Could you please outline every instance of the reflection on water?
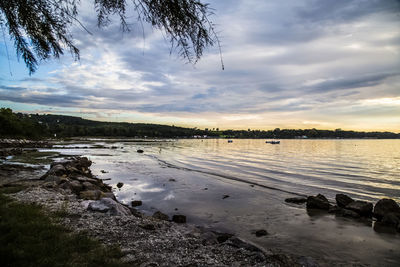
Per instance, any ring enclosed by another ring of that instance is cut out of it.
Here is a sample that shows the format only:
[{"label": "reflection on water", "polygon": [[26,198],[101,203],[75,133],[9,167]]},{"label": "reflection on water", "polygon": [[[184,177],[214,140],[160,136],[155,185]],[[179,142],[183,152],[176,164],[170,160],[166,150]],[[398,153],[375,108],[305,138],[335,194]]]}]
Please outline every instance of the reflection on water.
[{"label": "reflection on water", "polygon": [[[188,222],[215,228],[233,233],[266,249],[279,248],[285,252],[314,257],[322,261],[327,260],[348,262],[352,261],[375,266],[400,266],[400,234],[388,233],[384,228],[369,221],[358,221],[323,213],[307,213],[305,206],[285,203],[283,199],[297,195],[314,195],[320,192],[333,201],[336,193],[345,193],[357,199],[372,201],[387,197],[400,201],[400,140],[281,140],[280,145],[265,144],[265,140],[233,140],[232,144],[224,140],[209,140],[180,140],[173,142],[147,142],[136,143],[115,140],[117,149],[59,149],[65,154],[89,156],[94,163],[91,168],[94,174],[109,181],[115,188],[115,194],[119,200],[128,203],[133,200],[142,200],[144,205],[139,208],[150,215],[158,209],[170,216],[177,213],[188,215]],[[253,233],[255,229],[266,229],[269,235],[258,239]],[[114,186],[120,181],[125,185],[119,190]],[[137,149],[144,149],[144,154],[136,153]],[[98,139],[96,145],[103,144]],[[109,173],[101,173],[104,169]]]},{"label": "reflection on water", "polygon": [[280,145],[265,144],[265,140],[236,140],[232,143],[228,143],[224,140],[205,140],[201,142],[197,140],[183,140],[172,144],[160,144],[154,152],[158,151],[158,157],[173,166],[227,176],[278,188],[297,193],[308,195],[319,192],[331,195],[339,191],[349,194],[357,199],[374,200],[384,197],[390,197],[400,201],[400,140],[282,140]]}]

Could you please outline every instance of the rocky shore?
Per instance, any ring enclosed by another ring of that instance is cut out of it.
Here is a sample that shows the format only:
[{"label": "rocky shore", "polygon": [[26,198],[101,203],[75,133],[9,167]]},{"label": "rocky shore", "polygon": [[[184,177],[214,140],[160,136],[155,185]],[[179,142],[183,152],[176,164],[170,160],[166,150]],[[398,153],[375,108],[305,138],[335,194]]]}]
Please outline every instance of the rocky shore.
[{"label": "rocky shore", "polygon": [[299,197],[295,198],[289,198],[285,199],[285,202],[297,204],[301,204],[306,203],[307,212],[320,211],[324,211],[328,213],[334,214],[339,217],[345,217],[357,220],[363,220],[370,223],[375,231],[380,232],[393,233],[400,232],[400,207],[394,200],[386,198],[381,199],[374,205],[373,203],[365,201],[355,200],[344,194],[336,194],[335,198],[336,204],[331,204],[325,196],[321,194],[314,196],[309,196],[306,198]]},{"label": "rocky shore", "polygon": [[116,201],[112,188],[93,176],[90,170],[91,161],[83,157],[75,157],[66,161],[52,163],[50,169],[40,179],[25,181],[18,183],[29,187],[24,190],[11,195],[15,199],[22,202],[40,204],[49,212],[61,212],[65,213],[62,224],[75,231],[84,231],[90,236],[98,239],[105,244],[118,244],[124,253],[123,261],[134,266],[319,266],[312,258],[275,253],[269,250],[263,250],[229,233],[221,233],[184,223],[183,217],[173,222],[167,215],[157,212],[152,216],[146,216],[137,211],[134,207],[122,204]]}]

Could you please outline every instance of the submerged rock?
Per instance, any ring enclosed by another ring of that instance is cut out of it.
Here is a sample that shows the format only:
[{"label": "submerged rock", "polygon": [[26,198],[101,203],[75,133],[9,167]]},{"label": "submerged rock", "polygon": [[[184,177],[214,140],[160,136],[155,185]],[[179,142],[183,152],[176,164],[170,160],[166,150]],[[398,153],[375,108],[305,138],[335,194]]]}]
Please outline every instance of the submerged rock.
[{"label": "submerged rock", "polygon": [[263,229],[258,229],[260,230],[256,230],[255,233],[256,237],[259,237],[267,235],[268,233],[267,231]]},{"label": "submerged rock", "polygon": [[336,194],[336,197],[335,197],[337,205],[342,208],[346,207],[349,204],[355,201],[350,197],[344,194]]},{"label": "submerged rock", "polygon": [[330,205],[329,202],[326,197],[320,194],[316,195],[318,196],[309,196],[307,199],[307,203],[306,205],[307,209],[316,209],[329,210]]},{"label": "submerged rock", "polygon": [[400,208],[398,204],[393,200],[391,199],[380,199],[376,204],[373,210],[373,214],[378,220],[382,220],[382,219],[386,214],[394,212],[395,213],[400,213]]},{"label": "submerged rock", "polygon": [[373,204],[369,202],[356,200],[350,203],[344,208],[354,211],[363,216],[367,216],[368,217],[372,215]]},{"label": "submerged rock", "polygon": [[142,206],[140,205],[142,205],[142,201],[140,200],[135,200],[131,202],[132,207]]},{"label": "submerged rock", "polygon": [[186,223],[186,216],[182,215],[173,215],[172,220],[173,222],[178,223]]},{"label": "submerged rock", "polygon": [[295,197],[293,198],[287,198],[286,197],[285,202],[289,203],[300,204],[307,202],[307,198],[301,197]]}]

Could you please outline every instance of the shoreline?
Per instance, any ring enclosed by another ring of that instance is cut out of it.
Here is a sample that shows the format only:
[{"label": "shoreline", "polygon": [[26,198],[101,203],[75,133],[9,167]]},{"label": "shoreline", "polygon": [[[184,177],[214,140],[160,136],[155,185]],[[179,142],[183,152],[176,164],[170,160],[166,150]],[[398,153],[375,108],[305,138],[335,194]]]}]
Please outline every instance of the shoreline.
[{"label": "shoreline", "polygon": [[[225,266],[264,266],[269,264],[273,266],[319,266],[313,258],[282,254],[278,254],[271,251],[263,250],[230,234],[216,232],[212,229],[207,229],[190,224],[180,224],[144,215],[138,212],[131,214],[114,214],[87,210],[90,204],[101,200],[88,200],[80,199],[77,194],[68,189],[63,189],[42,179],[33,179],[13,183],[14,186],[26,184],[28,188],[10,195],[15,200],[26,203],[35,203],[43,206],[47,211],[52,212],[63,210],[66,214],[62,221],[62,225],[66,226],[72,230],[78,232],[85,231],[89,236],[97,239],[106,245],[113,245],[117,244],[125,255],[122,259],[123,262],[134,265],[149,266],[180,266],[191,265],[200,266],[204,265]],[[47,173],[47,177],[55,172],[50,169]],[[117,205],[126,206],[116,201]],[[114,195],[108,195],[111,200]]]},{"label": "shoreline", "polygon": [[[136,240],[136,236],[130,236],[125,233],[132,230],[131,228],[137,229],[136,234],[139,236],[144,236],[145,239],[152,235],[157,240],[152,243],[164,240],[169,230],[162,228],[165,227],[170,228],[183,234],[186,239],[188,234],[190,237],[194,236],[197,238],[195,242],[201,241],[196,248],[188,247],[189,250],[198,249],[198,247],[208,245],[207,247],[213,249],[213,246],[209,246],[209,242],[216,246],[228,246],[247,251],[248,250],[253,251],[251,244],[256,244],[261,250],[264,256],[267,256],[264,261],[278,262],[276,266],[290,266],[303,265],[304,261],[309,262],[304,266],[318,266],[317,263],[321,266],[375,266],[375,264],[357,260],[353,257],[340,258],[332,257],[328,254],[331,248],[321,243],[322,247],[315,247],[312,243],[308,244],[308,239],[307,234],[294,235],[290,235],[292,239],[287,239],[285,243],[274,242],[273,240],[277,234],[281,233],[286,228],[280,229],[278,232],[276,227],[282,227],[281,221],[275,219],[280,218],[283,216],[273,218],[276,212],[270,213],[263,211],[268,217],[268,221],[264,221],[264,225],[259,224],[254,226],[256,228],[242,228],[247,233],[245,234],[236,228],[226,227],[225,228],[217,227],[213,224],[205,224],[201,223],[204,227],[196,227],[197,222],[191,217],[196,214],[186,209],[182,209],[183,213],[184,214],[188,215],[189,221],[193,224],[178,224],[170,222],[170,225],[166,226],[162,223],[169,223],[162,221],[159,223],[150,215],[157,209],[153,209],[151,206],[144,204],[147,208],[143,212],[147,212],[149,207],[154,210],[147,216],[139,215],[144,218],[135,217],[134,219],[142,222],[140,223],[134,223],[127,219],[119,220],[109,214],[100,213],[87,210],[88,205],[88,201],[86,200],[79,199],[79,194],[74,193],[70,190],[68,193],[68,188],[58,188],[57,183],[59,179],[54,177],[46,181],[47,185],[44,185],[45,181],[39,179],[47,169],[36,170],[36,174],[29,178],[29,172],[33,171],[32,169],[26,170],[17,170],[17,168],[9,172],[22,179],[31,178],[38,178],[35,180],[28,180],[22,181],[30,186],[31,203],[32,202],[40,201],[42,195],[51,194],[43,200],[42,204],[51,208],[53,204],[60,208],[68,208],[67,204],[72,203],[72,209],[68,216],[66,224],[74,225],[74,230],[86,230],[89,232],[93,231],[93,237],[101,239],[107,244],[124,242],[129,243],[129,240]],[[293,217],[289,223],[310,223],[310,225],[314,224],[313,221],[318,221],[318,224],[323,223],[316,228],[311,226],[311,231],[307,233],[313,235],[318,233],[314,231],[320,229],[324,229],[319,227],[320,226],[331,226],[327,229],[335,230],[334,225],[337,222],[332,214],[323,216],[321,212],[316,214],[306,214],[302,217]],[[359,237],[367,237],[371,234],[365,235],[369,229],[362,227],[359,223],[347,222],[343,222],[343,220],[350,221],[347,218],[343,219],[339,218],[337,220],[338,225],[354,228],[356,237],[359,234],[365,234]],[[125,182],[123,172],[113,173],[115,177],[111,183],[115,189],[115,194],[121,198],[120,192],[132,189],[128,181],[127,187],[123,186],[121,190],[118,189],[117,182],[121,181]],[[278,212],[282,212],[287,215],[294,213],[289,210],[295,211],[296,215],[297,216],[307,211],[301,207],[291,204],[284,204],[282,209]],[[93,170],[97,177],[104,177],[101,173],[109,173],[101,170],[113,170],[113,168],[109,169],[109,165],[102,164],[93,166]],[[268,231],[266,238],[255,238],[253,232],[249,233],[259,227],[267,227]],[[97,225],[97,221],[102,221],[104,224],[109,226],[115,224],[113,228],[115,231],[120,233],[119,236],[124,236],[122,241],[111,233],[108,228],[104,228],[104,225]],[[231,237],[223,233],[216,232],[215,229],[219,229],[219,231],[235,233],[247,242],[240,241],[235,237],[231,240],[227,240]],[[59,154],[54,158],[56,163],[52,164],[53,168],[58,163],[67,163],[64,161],[59,161],[69,156],[59,152]],[[223,193],[228,193],[232,196],[227,200],[223,200],[232,203],[237,202],[237,198],[235,199],[238,195],[228,189],[224,186],[228,191]],[[165,176],[161,180],[157,180],[158,186],[164,186],[164,183],[168,182],[170,175],[164,172]],[[168,183],[172,186],[184,184],[184,181],[176,177],[172,176],[178,180]],[[139,164],[133,165],[137,171],[142,172],[147,175],[149,174],[145,169],[143,170],[140,163]],[[65,183],[65,178],[69,178],[70,173],[65,173],[65,171],[60,171],[59,175]],[[77,174],[86,176],[91,171],[88,168]],[[312,253],[308,253],[308,250],[314,250],[317,249],[325,255]],[[163,212],[166,205],[158,205],[154,203],[154,207],[158,207]],[[132,250],[128,244],[125,251],[127,256]],[[150,176],[143,177],[143,182],[150,182]],[[211,203],[202,197],[203,206]],[[122,201],[130,206],[131,201],[127,201],[122,198],[120,201]],[[305,230],[304,226],[299,224],[295,229],[301,229]],[[185,201],[186,197],[182,195],[176,198]],[[382,243],[373,243],[374,245],[383,248]],[[357,247],[347,246],[347,249],[360,249]],[[224,240],[221,243],[218,241],[220,234]],[[167,209],[166,211],[172,218],[171,210]],[[21,198],[22,200],[29,194],[22,194]],[[343,244],[344,240],[340,240],[340,242],[332,245]],[[304,248],[298,250],[295,248],[299,245]],[[217,190],[217,197],[222,191]],[[103,149],[114,149],[108,146]],[[135,250],[135,253],[141,253],[140,250]],[[303,255],[307,255],[314,258],[300,256]],[[106,219],[101,216],[113,217]],[[28,158],[33,153],[29,151]],[[89,214],[96,213],[98,217]],[[147,254],[151,254],[152,249],[151,248]],[[212,212],[209,207],[207,212]],[[86,223],[85,220],[87,220],[92,223]],[[341,238],[337,234],[335,238]],[[291,264],[285,264],[290,260]],[[204,193],[210,192],[201,190]],[[306,219],[306,221],[299,219],[300,218]],[[141,154],[137,154],[141,159]],[[4,177],[0,171],[0,176]],[[202,185],[200,183],[200,189],[202,189]],[[211,185],[211,190],[215,189]],[[61,197],[56,197],[59,193]],[[281,197],[283,196],[276,195],[276,197]],[[76,153],[72,153],[71,155],[76,155]],[[22,177],[18,174],[24,174]],[[97,179],[100,180],[105,181],[105,179]],[[38,188],[44,190],[35,190]],[[185,196],[187,197],[191,198],[190,195]],[[127,205],[119,203],[126,207]],[[174,263],[170,263],[170,265],[175,265]],[[248,249],[243,248],[243,246],[247,247]],[[203,194],[201,195],[205,196],[208,194]],[[215,252],[222,253],[215,250],[214,248]],[[199,265],[198,261],[195,265]],[[47,152],[39,152],[42,153],[49,153]],[[93,158],[96,162],[96,157]],[[282,202],[285,200],[282,197]],[[181,212],[181,207],[178,208]],[[246,261],[241,264],[246,264]],[[136,156],[136,147],[135,149],[135,154]],[[151,168],[155,166],[150,165]],[[137,216],[139,214],[134,212]],[[214,255],[212,257],[219,257]],[[225,265],[232,265],[230,263]],[[194,180],[188,180],[187,182]],[[284,251],[282,255],[281,251]],[[177,206],[172,206],[173,208]],[[156,232],[161,232],[156,234]],[[109,162],[113,163],[114,161]]]}]

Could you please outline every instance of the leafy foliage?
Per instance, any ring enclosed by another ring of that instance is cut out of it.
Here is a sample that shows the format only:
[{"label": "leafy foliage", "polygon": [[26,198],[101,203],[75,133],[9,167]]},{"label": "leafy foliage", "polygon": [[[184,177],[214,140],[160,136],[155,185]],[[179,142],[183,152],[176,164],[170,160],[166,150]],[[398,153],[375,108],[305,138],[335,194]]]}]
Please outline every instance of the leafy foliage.
[{"label": "leafy foliage", "polygon": [[[73,43],[73,38],[69,30],[71,23],[76,22],[86,29],[77,18],[79,0],[0,0],[0,27],[6,26],[17,50],[17,54],[22,57],[31,75],[37,68],[38,60],[45,60],[53,56],[57,58],[63,54],[64,47],[68,49],[75,58],[79,60],[79,50]],[[178,49],[180,55],[189,61],[195,63],[202,55],[205,48],[219,42],[212,23],[208,18],[211,13],[208,5],[195,0],[132,0],[131,2],[137,18],[140,22],[148,22],[155,28],[163,30],[171,43],[173,49]],[[103,27],[108,25],[112,16],[117,15],[120,19],[122,31],[129,31],[128,16],[127,11],[129,6],[127,0],[94,0],[94,5],[97,12],[98,26]]]},{"label": "leafy foliage", "polygon": [[46,135],[46,129],[36,119],[32,119],[29,115],[19,113],[19,114],[13,113],[11,109],[7,108],[0,108],[0,136],[5,137],[18,138],[23,137],[34,138],[38,138]]},{"label": "leafy foliage", "polygon": [[368,132],[346,131],[340,129],[332,130],[306,129],[281,129],[277,128],[273,130],[221,130],[217,129],[211,130],[207,129],[203,130],[195,128],[186,128],[173,126],[153,124],[136,123],[104,122],[88,120],[78,117],[59,115],[46,115],[13,113],[11,109],[2,108],[0,111],[0,136],[7,137],[27,137],[31,138],[36,137],[53,137],[55,133],[57,137],[99,136],[100,137],[136,137],[183,138],[189,138],[195,136],[201,136],[229,138],[279,138],[283,139],[300,138],[304,136],[308,138],[380,138],[393,139],[400,138],[400,134],[389,132]]}]

